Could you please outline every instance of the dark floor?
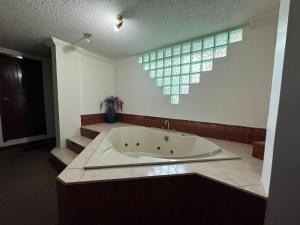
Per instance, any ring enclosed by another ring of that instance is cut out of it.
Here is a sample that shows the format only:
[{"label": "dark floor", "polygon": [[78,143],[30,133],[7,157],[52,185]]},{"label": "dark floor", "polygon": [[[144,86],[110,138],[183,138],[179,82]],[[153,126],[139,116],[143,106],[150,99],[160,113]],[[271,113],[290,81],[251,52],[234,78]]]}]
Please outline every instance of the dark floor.
[{"label": "dark floor", "polygon": [[0,151],[0,225],[56,225],[58,221],[56,199],[56,178],[59,173],[59,169],[53,165],[49,159],[49,151],[52,149],[48,147],[41,147],[29,150],[13,149]]}]

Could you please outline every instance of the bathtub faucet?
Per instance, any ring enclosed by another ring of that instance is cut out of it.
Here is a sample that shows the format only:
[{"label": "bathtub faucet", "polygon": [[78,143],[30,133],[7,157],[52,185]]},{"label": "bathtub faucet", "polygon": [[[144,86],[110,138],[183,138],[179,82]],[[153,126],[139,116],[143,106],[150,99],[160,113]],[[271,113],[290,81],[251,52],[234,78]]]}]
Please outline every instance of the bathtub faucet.
[{"label": "bathtub faucet", "polygon": [[164,129],[167,123],[167,129],[169,132],[170,128],[170,123],[168,119],[164,121]]}]

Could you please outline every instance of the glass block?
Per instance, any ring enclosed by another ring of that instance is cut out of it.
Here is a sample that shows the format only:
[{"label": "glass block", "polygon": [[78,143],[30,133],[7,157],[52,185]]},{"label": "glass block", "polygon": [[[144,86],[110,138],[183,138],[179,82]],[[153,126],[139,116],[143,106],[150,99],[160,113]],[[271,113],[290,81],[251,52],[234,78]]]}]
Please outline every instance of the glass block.
[{"label": "glass block", "polygon": [[144,62],[149,62],[149,54],[144,54],[143,57],[143,62],[146,63]]},{"label": "glass block", "polygon": [[158,60],[156,62],[156,67],[158,68],[162,68],[164,64],[164,60],[162,59]]},{"label": "glass block", "polygon": [[164,67],[170,67],[171,65],[171,58],[164,58]]},{"label": "glass block", "polygon": [[150,62],[150,69],[153,70],[151,69],[156,69],[156,63],[157,62],[154,61]]},{"label": "glass block", "polygon": [[180,77],[178,76],[172,76],[172,85],[179,85],[180,81]]},{"label": "glass block", "polygon": [[180,75],[180,66],[175,66],[173,67],[172,68],[172,75]]},{"label": "glass block", "polygon": [[193,63],[191,66],[191,73],[199,73],[201,70],[201,63],[200,62],[198,63]]},{"label": "glass block", "polygon": [[150,61],[152,61],[156,60],[156,52],[151,52],[150,55]]},{"label": "glass block", "polygon": [[180,84],[189,84],[189,75],[183,75],[181,76],[180,77]]},{"label": "glass block", "polygon": [[169,68],[164,68],[164,76],[171,76],[171,67],[167,67]]},{"label": "glass block", "polygon": [[244,29],[240,28],[229,32],[229,42],[232,43],[240,41],[242,41],[243,37],[243,30]]},{"label": "glass block", "polygon": [[171,85],[171,77],[164,77],[164,84],[162,85],[166,86]]},{"label": "glass block", "polygon": [[167,48],[165,49],[164,50],[164,57],[170,57],[172,54],[172,49],[171,48]]},{"label": "glass block", "polygon": [[163,86],[163,78],[156,78],[156,86],[161,87],[159,86]]},{"label": "glass block", "polygon": [[178,94],[179,94],[179,89],[180,91],[179,86],[180,85],[173,85],[175,86],[171,86],[171,94],[174,94],[172,95],[176,94],[175,95]]},{"label": "glass block", "polygon": [[143,68],[145,71],[149,70],[149,66],[150,68],[149,63],[143,63]]},{"label": "glass block", "polygon": [[190,73],[190,64],[184,64],[186,65],[182,65],[181,68],[181,74],[186,74]]},{"label": "glass block", "polygon": [[199,39],[192,42],[192,51],[198,51],[202,49],[202,41],[203,40]]},{"label": "glass block", "polygon": [[143,56],[138,56],[138,62],[140,65],[143,61]]},{"label": "glass block", "polygon": [[181,72],[182,74],[186,74],[190,73],[190,64],[184,64],[186,65],[182,65],[181,68]]},{"label": "glass block", "polygon": [[190,59],[191,59],[190,53],[186,54],[185,54],[181,56],[181,63],[184,64],[190,63]]},{"label": "glass block", "polygon": [[214,58],[221,58],[226,56],[227,54],[227,45],[223,45],[225,46],[220,46],[215,48],[214,51]]},{"label": "glass block", "polygon": [[202,70],[200,71],[211,71],[213,67],[213,61],[211,60],[207,61],[203,61],[202,64]]},{"label": "glass block", "polygon": [[176,56],[172,57],[172,63],[173,67],[175,65],[180,65],[180,62],[181,56]]},{"label": "glass block", "polygon": [[179,104],[179,95],[172,95],[171,98],[171,104]]},{"label": "glass block", "polygon": [[172,50],[172,52],[173,50],[172,55],[180,55],[181,53],[181,45],[175,45],[177,46],[173,46]]},{"label": "glass block", "polygon": [[189,92],[189,85],[180,85],[180,94],[188,94]]},{"label": "glass block", "polygon": [[191,61],[194,62],[198,62],[202,60],[202,55],[201,51],[196,51],[198,52],[193,52],[191,56]]},{"label": "glass block", "polygon": [[209,49],[207,49],[202,51],[202,60],[208,60],[213,59],[214,53],[213,48]]},{"label": "glass block", "polygon": [[156,77],[163,77],[163,69],[157,69],[156,72]]},{"label": "glass block", "polygon": [[228,32],[227,32],[220,34],[216,35],[215,40],[215,46],[217,46],[226,45],[228,42]]},{"label": "glass block", "polygon": [[150,70],[149,72],[149,76],[151,79],[156,77],[156,71],[154,70]]},{"label": "glass block", "polygon": [[157,59],[162,59],[164,57],[164,53],[163,50],[158,50],[157,53]]},{"label": "glass block", "polygon": [[189,53],[191,50],[191,42],[185,42],[187,43],[183,43],[182,46],[182,53],[184,54],[185,53]]},{"label": "glass block", "polygon": [[214,36],[212,36],[205,38],[203,41],[203,49],[213,48],[214,46],[215,39]]},{"label": "glass block", "polygon": [[163,95],[170,95],[171,93],[171,87],[169,86],[164,86],[163,89]]},{"label": "glass block", "polygon": [[200,83],[200,73],[194,73],[196,74],[191,74],[190,78],[190,82],[191,84]]}]

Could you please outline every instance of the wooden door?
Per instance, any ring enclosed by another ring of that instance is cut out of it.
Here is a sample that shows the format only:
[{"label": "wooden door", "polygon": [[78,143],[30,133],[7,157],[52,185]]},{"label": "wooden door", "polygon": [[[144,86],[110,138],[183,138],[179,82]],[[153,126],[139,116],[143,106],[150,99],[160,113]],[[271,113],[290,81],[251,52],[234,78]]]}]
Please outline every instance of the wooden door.
[{"label": "wooden door", "polygon": [[40,61],[28,59],[21,59],[13,58],[8,56],[0,55],[0,107],[3,138],[4,141],[15,139],[43,134],[46,134],[45,116],[43,87],[42,70],[42,65]]}]

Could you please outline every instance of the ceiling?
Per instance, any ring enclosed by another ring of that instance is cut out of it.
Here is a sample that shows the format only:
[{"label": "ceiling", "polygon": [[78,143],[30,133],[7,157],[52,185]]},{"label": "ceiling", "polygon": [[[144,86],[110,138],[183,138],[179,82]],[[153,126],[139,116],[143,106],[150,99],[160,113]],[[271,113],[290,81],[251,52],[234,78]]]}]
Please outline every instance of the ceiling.
[{"label": "ceiling", "polygon": [[[20,0],[0,0],[0,46],[43,56],[50,56],[50,50],[45,46],[44,41],[51,36],[77,45],[93,52],[112,59],[119,59],[186,40],[220,31],[243,24],[253,18],[278,11],[280,0]],[[114,31],[113,27],[115,23],[114,19],[119,12],[126,18],[123,29],[118,32]],[[83,41],[78,41],[85,31],[93,34],[92,42],[88,44]]]}]

